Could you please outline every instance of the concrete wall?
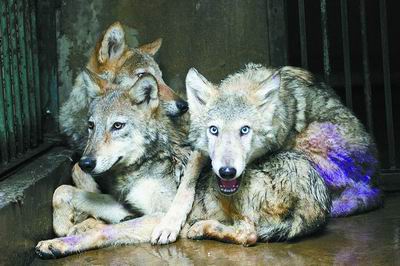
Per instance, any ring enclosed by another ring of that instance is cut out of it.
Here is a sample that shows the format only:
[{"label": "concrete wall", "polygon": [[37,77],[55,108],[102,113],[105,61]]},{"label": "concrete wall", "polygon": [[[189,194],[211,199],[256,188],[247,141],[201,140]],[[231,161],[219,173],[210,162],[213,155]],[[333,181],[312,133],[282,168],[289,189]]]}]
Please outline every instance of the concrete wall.
[{"label": "concrete wall", "polygon": [[153,0],[149,1],[137,0],[98,0],[94,1],[78,0],[62,0],[59,9],[58,20],[59,34],[57,38],[58,46],[58,66],[59,98],[61,105],[68,96],[76,75],[86,63],[89,54],[94,45],[98,35],[112,23],[117,20],[126,25],[128,43],[133,46],[152,41],[159,37],[164,39],[163,45],[158,56],[158,60],[163,71],[166,82],[176,90],[184,92],[184,80],[187,70],[193,66],[211,80],[216,82],[250,61],[268,64],[268,42],[266,1],[262,0]]}]

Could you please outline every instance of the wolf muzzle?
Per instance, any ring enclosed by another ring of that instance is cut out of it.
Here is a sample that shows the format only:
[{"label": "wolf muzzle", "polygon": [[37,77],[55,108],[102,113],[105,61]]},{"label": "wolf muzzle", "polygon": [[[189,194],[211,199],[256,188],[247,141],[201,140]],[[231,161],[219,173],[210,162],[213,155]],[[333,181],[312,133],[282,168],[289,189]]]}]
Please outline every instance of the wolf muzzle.
[{"label": "wolf muzzle", "polygon": [[92,171],[96,166],[96,160],[94,158],[86,156],[83,156],[79,161],[79,166],[84,172],[88,173]]}]

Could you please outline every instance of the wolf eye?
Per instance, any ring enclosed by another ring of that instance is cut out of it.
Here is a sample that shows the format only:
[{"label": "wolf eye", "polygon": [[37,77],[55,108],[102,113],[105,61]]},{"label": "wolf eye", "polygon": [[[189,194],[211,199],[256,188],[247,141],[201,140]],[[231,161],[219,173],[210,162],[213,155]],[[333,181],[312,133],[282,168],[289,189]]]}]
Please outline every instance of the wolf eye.
[{"label": "wolf eye", "polygon": [[213,135],[217,136],[218,134],[218,128],[215,126],[210,126],[209,128],[209,132]]},{"label": "wolf eye", "polygon": [[112,127],[112,129],[117,130],[118,130],[122,129],[125,125],[125,123],[117,122],[115,122]]},{"label": "wolf eye", "polygon": [[146,73],[144,72],[140,72],[136,74],[138,78],[140,78]]},{"label": "wolf eye", "polygon": [[88,127],[89,129],[93,129],[94,127],[94,122],[90,121],[88,121]]},{"label": "wolf eye", "polygon": [[248,126],[243,126],[240,130],[240,135],[242,136],[248,134],[250,130],[250,127]]}]

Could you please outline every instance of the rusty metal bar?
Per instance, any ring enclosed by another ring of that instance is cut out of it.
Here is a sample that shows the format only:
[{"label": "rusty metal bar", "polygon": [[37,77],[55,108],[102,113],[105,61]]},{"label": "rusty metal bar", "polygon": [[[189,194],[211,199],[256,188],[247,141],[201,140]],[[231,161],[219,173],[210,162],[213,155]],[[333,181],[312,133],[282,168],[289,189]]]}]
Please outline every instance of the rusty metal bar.
[{"label": "rusty metal bar", "polygon": [[365,0],[360,0],[360,15],[361,33],[362,55],[363,70],[364,88],[364,93],[366,110],[367,118],[367,126],[368,130],[372,135],[373,131],[373,127],[372,106],[372,100],[371,85],[370,76],[369,59],[368,52],[367,29],[366,13],[365,6]]},{"label": "rusty metal bar", "polygon": [[321,0],[320,2],[321,22],[322,35],[323,47],[323,55],[324,75],[325,80],[329,85],[330,79],[331,69],[330,69],[329,48],[328,30],[328,26],[327,22],[328,18],[326,6],[326,0]]},{"label": "rusty metal bar", "polygon": [[7,136],[8,144],[8,152],[9,158],[7,159],[13,158],[16,154],[16,148],[15,143],[16,139],[14,125],[14,107],[12,91],[11,72],[11,64],[9,44],[10,42],[9,38],[10,34],[10,23],[9,19],[10,13],[10,8],[7,1],[5,0],[2,1],[0,18],[1,24],[1,31],[4,35],[3,34],[2,51],[2,70],[4,101],[4,109],[5,113],[6,123],[5,127]]},{"label": "rusty metal bar", "polygon": [[305,7],[304,0],[298,0],[299,16],[299,21],[300,39],[301,59],[301,61],[302,67],[308,69],[308,65],[307,46],[307,39],[306,28],[305,11]]},{"label": "rusty metal bar", "polygon": [[396,167],[395,163],[396,161],[395,148],[394,127],[393,123],[392,102],[391,86],[390,73],[389,50],[388,36],[387,31],[387,9],[386,0],[380,0],[379,3],[380,18],[380,22],[382,54],[383,70],[384,82],[385,100],[386,122],[386,126],[388,142],[388,149],[389,161],[390,167],[394,169]]},{"label": "rusty metal bar", "polygon": [[341,13],[342,35],[343,48],[344,64],[345,85],[346,97],[346,106],[352,109],[353,108],[352,99],[351,71],[350,58],[349,34],[348,16],[347,1],[348,0],[341,0]]}]

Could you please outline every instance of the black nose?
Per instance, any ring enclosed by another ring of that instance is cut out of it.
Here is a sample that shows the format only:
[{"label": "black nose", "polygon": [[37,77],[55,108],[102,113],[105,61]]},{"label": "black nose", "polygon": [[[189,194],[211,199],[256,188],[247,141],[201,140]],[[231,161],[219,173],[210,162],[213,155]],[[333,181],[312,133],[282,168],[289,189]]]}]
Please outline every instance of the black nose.
[{"label": "black nose", "polygon": [[178,101],[176,101],[176,105],[179,110],[182,114],[187,112],[188,110],[188,103],[186,101],[180,100]]},{"label": "black nose", "polygon": [[233,179],[236,175],[237,172],[235,168],[229,167],[222,167],[219,169],[219,173],[222,178],[227,179]]},{"label": "black nose", "polygon": [[85,156],[80,159],[79,164],[80,167],[83,171],[88,172],[92,171],[96,166],[96,160],[94,158],[90,157],[87,157]]}]

